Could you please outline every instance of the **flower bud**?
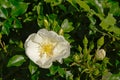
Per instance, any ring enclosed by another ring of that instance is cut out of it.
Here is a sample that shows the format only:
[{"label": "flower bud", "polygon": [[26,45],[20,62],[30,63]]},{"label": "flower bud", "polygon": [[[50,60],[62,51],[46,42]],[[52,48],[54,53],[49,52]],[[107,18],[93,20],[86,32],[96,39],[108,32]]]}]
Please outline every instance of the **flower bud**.
[{"label": "flower bud", "polygon": [[103,49],[98,50],[96,52],[95,59],[98,60],[103,60],[105,58],[106,54],[105,50]]},{"label": "flower bud", "polygon": [[75,62],[78,62],[80,60],[80,56],[77,54],[76,53],[73,57]]},{"label": "flower bud", "polygon": [[63,35],[64,33],[63,29],[61,28],[59,32],[60,35]]},{"label": "flower bud", "polygon": [[44,19],[44,24],[45,28],[48,28],[49,27],[49,23],[47,19]]}]

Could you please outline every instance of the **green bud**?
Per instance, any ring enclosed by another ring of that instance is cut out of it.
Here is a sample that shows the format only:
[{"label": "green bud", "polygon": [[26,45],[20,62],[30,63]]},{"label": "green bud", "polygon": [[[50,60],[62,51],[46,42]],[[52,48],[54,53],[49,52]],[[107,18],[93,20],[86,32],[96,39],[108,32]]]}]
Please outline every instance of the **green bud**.
[{"label": "green bud", "polygon": [[99,71],[100,70],[96,69],[93,74],[95,75],[99,75]]},{"label": "green bud", "polygon": [[80,60],[80,56],[77,54],[76,53],[73,57],[74,61],[77,62]]},{"label": "green bud", "polygon": [[49,29],[47,28],[49,28],[49,24],[48,20],[44,18],[44,24],[45,28]]},{"label": "green bud", "polygon": [[99,49],[104,43],[104,36],[102,36],[102,37],[98,39],[97,44],[97,48]]},{"label": "green bud", "polygon": [[83,41],[84,47],[87,47],[88,41],[87,37],[85,35]]},{"label": "green bud", "polygon": [[64,34],[64,32],[62,28],[59,30],[59,34],[62,35]]}]

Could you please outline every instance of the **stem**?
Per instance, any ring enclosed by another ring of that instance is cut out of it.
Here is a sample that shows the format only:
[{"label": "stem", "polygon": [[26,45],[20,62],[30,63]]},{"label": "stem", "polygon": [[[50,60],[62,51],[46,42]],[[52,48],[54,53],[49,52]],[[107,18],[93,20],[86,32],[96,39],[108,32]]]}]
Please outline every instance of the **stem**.
[{"label": "stem", "polygon": [[97,32],[102,33],[104,35],[110,36],[116,38],[118,40],[120,40],[120,38],[113,35],[109,32],[107,33],[101,31],[96,28],[95,28]]},{"label": "stem", "polygon": [[4,51],[5,52],[7,53],[7,49],[6,49],[4,41],[3,44],[0,39],[0,44]]}]

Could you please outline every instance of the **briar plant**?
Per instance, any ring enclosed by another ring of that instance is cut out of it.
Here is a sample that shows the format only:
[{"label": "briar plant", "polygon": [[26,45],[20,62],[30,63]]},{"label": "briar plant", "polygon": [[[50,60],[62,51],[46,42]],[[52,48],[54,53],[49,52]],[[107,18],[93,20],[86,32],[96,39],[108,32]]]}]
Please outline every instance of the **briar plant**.
[{"label": "briar plant", "polygon": [[26,0],[0,0],[0,63],[0,80],[119,80],[120,78],[120,21],[120,5],[118,0],[30,0],[32,1]]}]

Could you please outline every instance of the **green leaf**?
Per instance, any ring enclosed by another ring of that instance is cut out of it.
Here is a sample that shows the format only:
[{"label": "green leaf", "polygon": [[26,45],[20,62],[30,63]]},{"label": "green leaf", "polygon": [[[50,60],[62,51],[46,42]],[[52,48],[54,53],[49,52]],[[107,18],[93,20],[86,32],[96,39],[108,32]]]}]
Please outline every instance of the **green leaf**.
[{"label": "green leaf", "polygon": [[37,14],[40,15],[42,11],[42,3],[40,3],[36,6],[37,10]]},{"label": "green leaf", "polygon": [[75,80],[73,79],[73,75],[70,71],[66,71],[66,80]]},{"label": "green leaf", "polygon": [[1,77],[0,80],[3,80]]},{"label": "green leaf", "polygon": [[108,15],[105,19],[104,18],[100,24],[101,27],[106,30],[109,30],[110,27],[115,25],[116,21],[116,20],[113,16],[113,14],[108,14]]},{"label": "green leaf", "polygon": [[7,9],[3,8],[4,7],[0,7],[0,17],[4,18],[5,19],[9,18],[8,17],[8,13]]},{"label": "green leaf", "polygon": [[81,7],[86,11],[90,11],[90,8],[88,4],[84,1],[79,0],[75,0],[76,2],[77,3],[78,3],[80,7]]},{"label": "green leaf", "polygon": [[40,71],[37,71],[36,73],[31,76],[31,80],[39,80]]},{"label": "green leaf", "polygon": [[73,62],[74,61],[70,58],[66,58],[65,57],[64,62],[69,65],[69,63]]},{"label": "green leaf", "polygon": [[120,35],[120,28],[116,26],[111,26],[108,30],[111,32],[113,32],[118,35]]},{"label": "green leaf", "polygon": [[112,74],[111,72],[105,72],[102,76],[102,80],[109,80]]},{"label": "green leaf", "polygon": [[116,20],[113,16],[113,14],[108,14],[108,15],[105,19],[104,18],[100,24],[101,27],[105,30],[109,31],[110,32],[114,32],[116,34],[120,35],[120,28],[116,26],[115,27],[116,21]]},{"label": "green leaf", "polygon": [[80,10],[76,7],[78,6],[74,4],[76,3],[75,0],[66,0],[74,7],[74,9],[75,7],[78,12]]},{"label": "green leaf", "polygon": [[13,56],[13,57],[9,59],[7,66],[7,67],[16,66],[20,66],[26,61],[24,57],[21,55],[17,55]]},{"label": "green leaf", "polygon": [[92,49],[94,49],[95,46],[93,41],[91,41],[89,47],[90,52]]},{"label": "green leaf", "polygon": [[104,15],[103,11],[104,11],[103,5],[104,1],[96,0],[87,0],[88,2],[88,4],[92,5],[90,6],[95,6],[91,8],[95,10],[94,11],[102,15],[103,17]]},{"label": "green leaf", "polygon": [[9,8],[11,5],[9,1],[7,0],[0,0],[0,7]]},{"label": "green leaf", "polygon": [[3,34],[7,34],[8,35],[10,31],[10,29],[12,26],[11,25],[14,19],[12,18],[10,18],[3,23],[1,34],[2,33]]},{"label": "green leaf", "polygon": [[118,60],[115,61],[115,66],[117,67],[120,63],[120,61]]},{"label": "green leaf", "polygon": [[58,66],[53,66],[53,64],[50,68],[50,73],[51,75],[55,75],[55,74],[58,70]]},{"label": "green leaf", "polygon": [[16,3],[13,7],[11,13],[12,16],[18,16],[26,12],[27,8],[28,8],[28,4],[27,3],[19,2],[20,3]]},{"label": "green leaf", "polygon": [[97,40],[97,48],[99,49],[104,43],[104,36],[103,36]]},{"label": "green leaf", "polygon": [[18,19],[15,19],[14,22],[13,27],[16,28],[22,28],[22,25]]},{"label": "green leaf", "polygon": [[60,9],[62,9],[65,13],[67,10],[67,8],[63,5],[61,4],[59,5]]},{"label": "green leaf", "polygon": [[65,70],[62,68],[58,67],[58,72],[61,77],[64,77],[65,73]]},{"label": "green leaf", "polygon": [[62,0],[44,0],[45,2],[50,3],[51,3],[51,6],[56,6],[62,3]]},{"label": "green leaf", "polygon": [[31,60],[28,67],[31,74],[34,74],[37,70],[38,68]]},{"label": "green leaf", "polygon": [[119,16],[120,14],[120,10],[119,3],[114,1],[115,2],[111,2],[109,3],[110,7],[110,11],[109,12],[116,16]]},{"label": "green leaf", "polygon": [[75,28],[72,26],[72,22],[69,22],[68,19],[64,19],[64,20],[61,25],[62,28],[64,32],[69,32],[73,30]]},{"label": "green leaf", "polygon": [[110,78],[108,79],[111,80],[120,80],[120,73],[116,74],[112,74]]}]

